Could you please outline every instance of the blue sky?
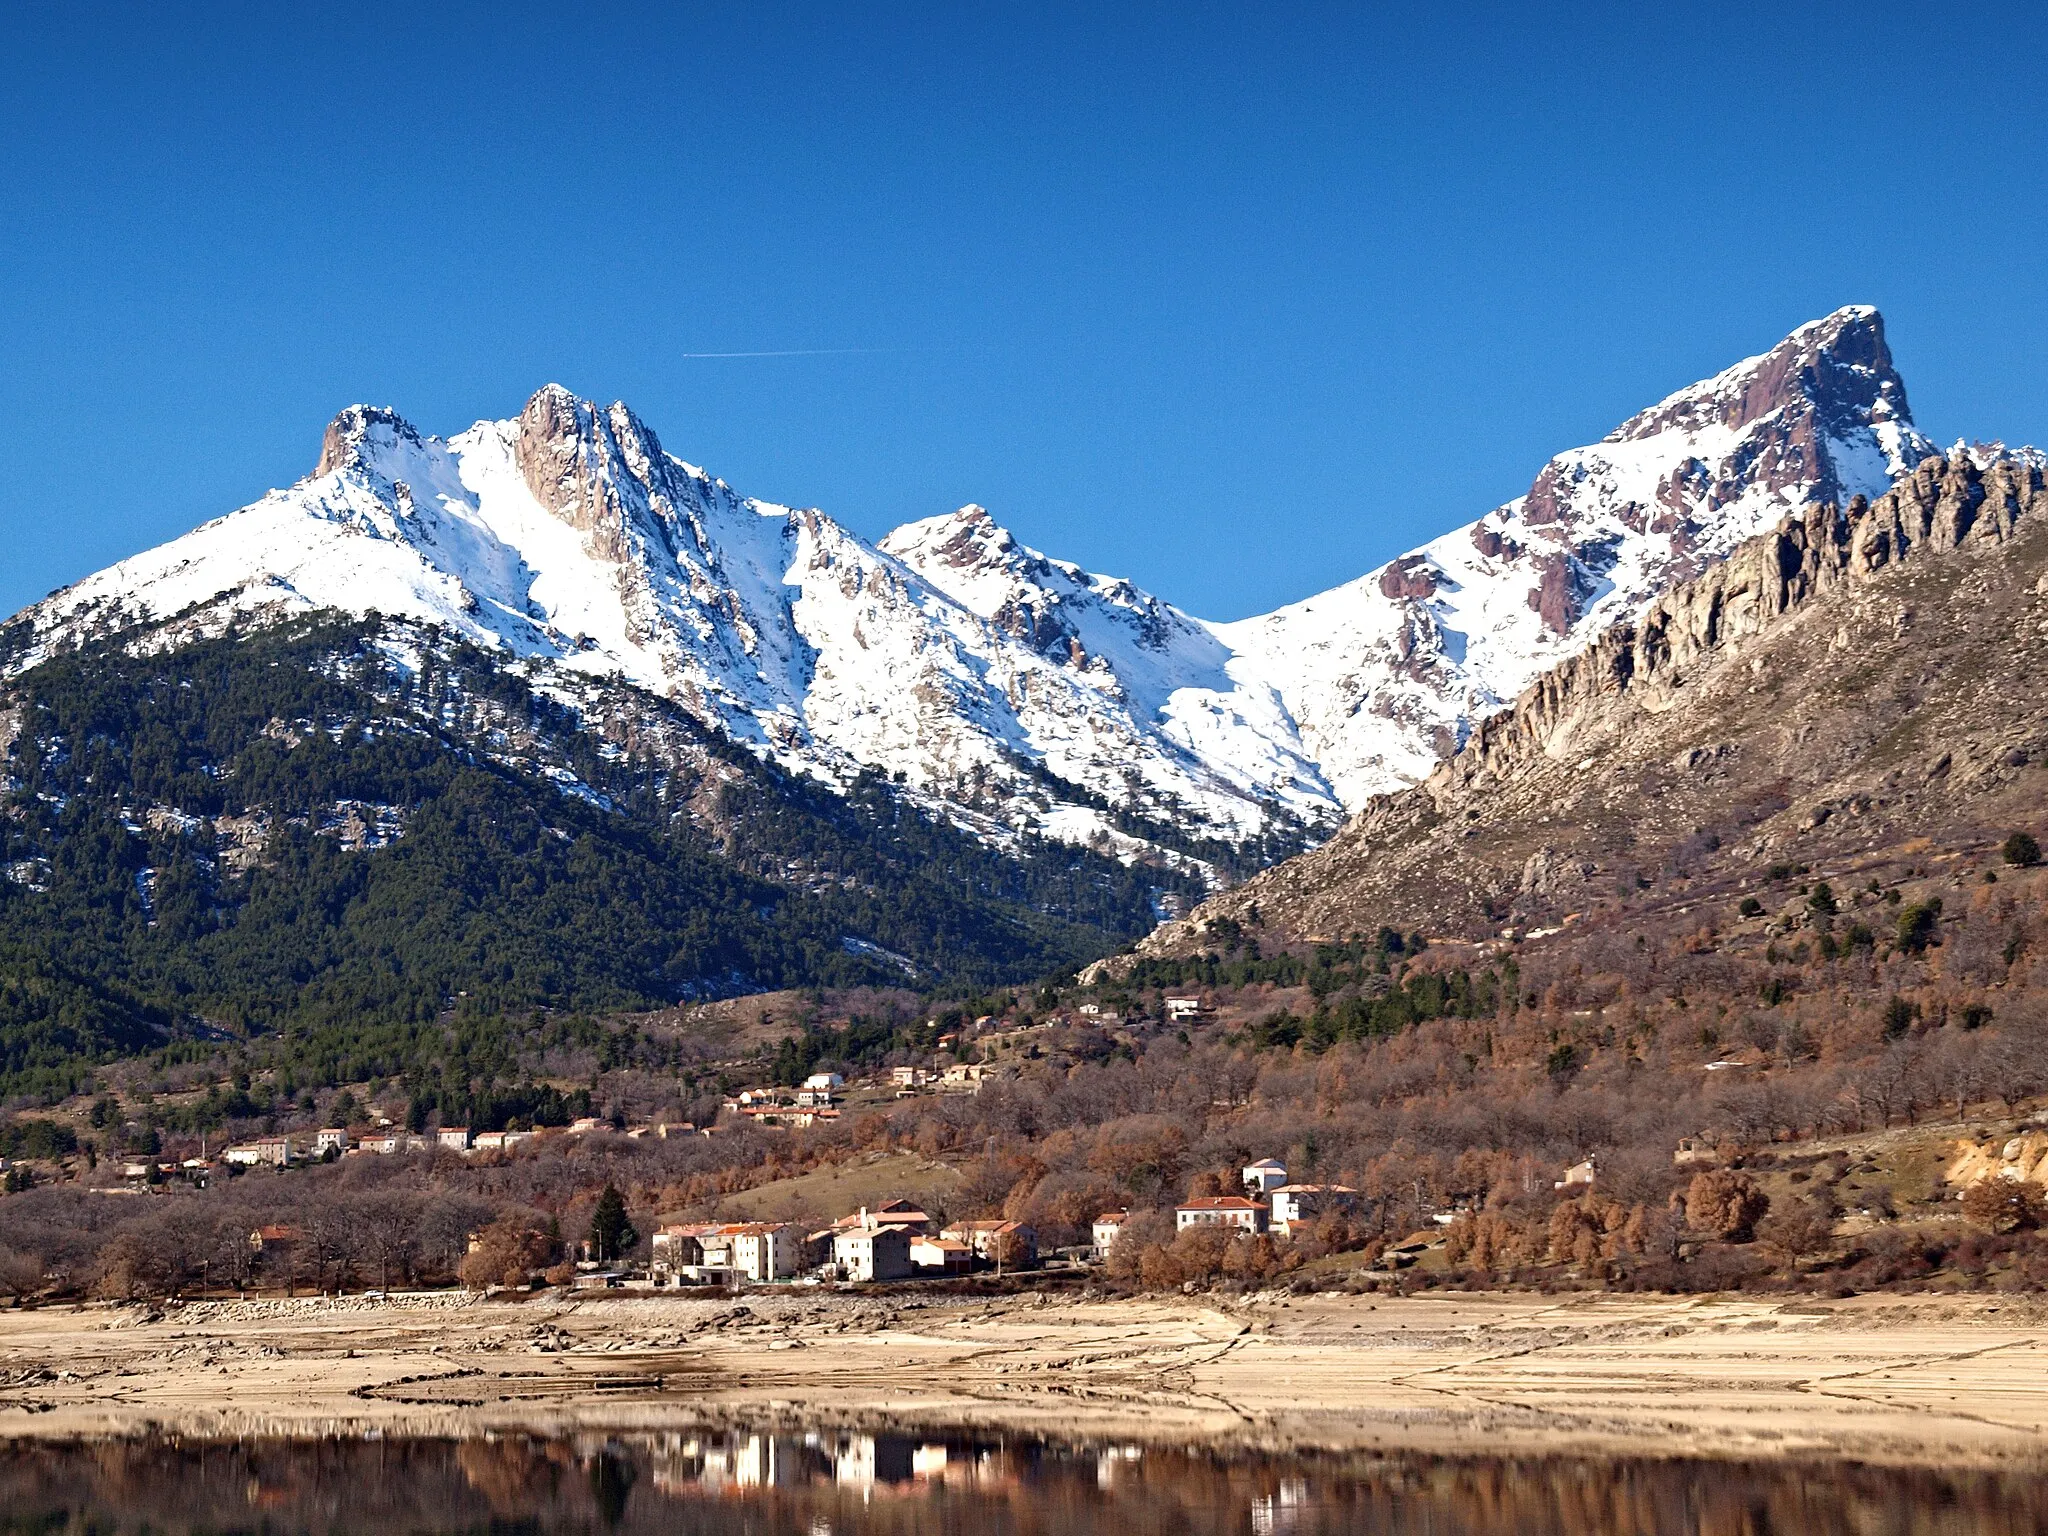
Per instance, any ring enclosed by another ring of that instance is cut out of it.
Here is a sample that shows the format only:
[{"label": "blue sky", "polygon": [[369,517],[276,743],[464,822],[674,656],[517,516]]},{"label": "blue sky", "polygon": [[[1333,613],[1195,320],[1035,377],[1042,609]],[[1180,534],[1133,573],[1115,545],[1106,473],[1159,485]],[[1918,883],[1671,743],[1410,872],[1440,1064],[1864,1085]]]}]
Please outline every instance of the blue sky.
[{"label": "blue sky", "polygon": [[[2041,11],[1977,7],[1967,27],[1875,3],[1836,7],[779,7],[45,8],[12,12],[0,74],[0,612],[289,482],[311,469],[323,423],[348,401],[386,403],[441,434],[514,411],[542,381],[634,405],[672,450],[757,496],[823,507],[866,534],[977,499],[1038,548],[1142,583],[1199,615],[1237,618],[1322,589],[1520,492],[1545,458],[1844,302],[1880,305],[1920,423],[1935,436],[2048,440],[2042,193],[2048,112],[2027,61],[2042,57]],[[834,355],[719,359],[686,353],[808,350]]]}]

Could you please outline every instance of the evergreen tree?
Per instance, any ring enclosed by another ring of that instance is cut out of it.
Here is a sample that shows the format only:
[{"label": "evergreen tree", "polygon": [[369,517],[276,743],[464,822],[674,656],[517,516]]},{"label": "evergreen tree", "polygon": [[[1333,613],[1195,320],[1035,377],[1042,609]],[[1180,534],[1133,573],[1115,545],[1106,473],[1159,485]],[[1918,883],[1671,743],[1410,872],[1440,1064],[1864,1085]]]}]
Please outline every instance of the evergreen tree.
[{"label": "evergreen tree", "polygon": [[589,1236],[594,1258],[601,1263],[616,1260],[638,1245],[640,1236],[630,1221],[623,1196],[614,1184],[608,1183],[600,1197],[592,1217]]}]

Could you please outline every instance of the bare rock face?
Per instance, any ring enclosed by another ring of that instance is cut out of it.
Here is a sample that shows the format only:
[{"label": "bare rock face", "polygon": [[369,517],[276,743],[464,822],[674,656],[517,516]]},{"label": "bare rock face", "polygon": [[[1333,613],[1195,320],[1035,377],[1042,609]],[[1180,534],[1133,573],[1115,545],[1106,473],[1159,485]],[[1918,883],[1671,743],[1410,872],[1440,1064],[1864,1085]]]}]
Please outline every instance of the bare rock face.
[{"label": "bare rock face", "polygon": [[1560,636],[1567,634],[1583,615],[1583,602],[1587,586],[1578,562],[1566,555],[1552,554],[1540,558],[1537,563],[1538,583],[1528,594],[1528,605],[1540,615],[1549,631]]},{"label": "bare rock face", "polygon": [[1475,548],[1484,556],[1491,559],[1516,559],[1521,553],[1521,547],[1482,520],[1472,525],[1470,538]]},{"label": "bare rock face", "polygon": [[1836,588],[1856,584],[1909,558],[1932,558],[1974,543],[1996,544],[2010,538],[2022,521],[2048,518],[2048,478],[2037,463],[2014,459],[1981,468],[1965,457],[1926,460],[1891,493],[1871,503],[1858,496],[1846,509],[1818,506],[1749,542],[1699,578],[1667,592],[1637,620],[1616,625],[1585,651],[1539,678],[1511,710],[1481,723],[1464,751],[1433,773],[1423,789],[1438,801],[1460,800],[1529,759],[1567,752],[1566,740],[1587,714],[1605,709],[1625,695],[1660,702],[1682,687],[1688,670]]},{"label": "bare rock face", "polygon": [[667,543],[663,519],[649,514],[649,501],[664,495],[665,456],[652,431],[621,402],[601,413],[594,404],[579,399],[558,385],[549,384],[532,396],[518,419],[515,459],[529,491],[544,508],[585,535],[590,552],[617,564],[634,557],[632,531],[636,528]]},{"label": "bare rock face", "polygon": [[321,451],[314,472],[316,477],[338,472],[358,464],[363,457],[365,446],[374,438],[381,438],[384,447],[402,444],[417,446],[423,441],[417,429],[390,408],[355,405],[340,412],[328,425],[323,433]]},{"label": "bare rock face", "polygon": [[1925,845],[1928,832],[1994,849],[2007,827],[2035,825],[2048,798],[2048,700],[2037,684],[2048,646],[2048,456],[1971,452],[1924,460],[1887,495],[1793,514],[1539,677],[1509,709],[1478,723],[1463,746],[1413,789],[1374,797],[1330,844],[1267,871],[1155,933],[1140,953],[1176,953],[1201,944],[1204,924],[1225,915],[1288,939],[1372,929],[1382,923],[1478,939],[1512,923],[1558,925],[1602,904],[1660,901],[1682,913],[1703,881],[1738,879],[1777,859],[1833,860],[1842,871]]},{"label": "bare rock face", "polygon": [[1411,555],[1390,562],[1380,573],[1379,587],[1382,594],[1391,599],[1426,599],[1434,594],[1438,585],[1435,573],[1424,557]]}]

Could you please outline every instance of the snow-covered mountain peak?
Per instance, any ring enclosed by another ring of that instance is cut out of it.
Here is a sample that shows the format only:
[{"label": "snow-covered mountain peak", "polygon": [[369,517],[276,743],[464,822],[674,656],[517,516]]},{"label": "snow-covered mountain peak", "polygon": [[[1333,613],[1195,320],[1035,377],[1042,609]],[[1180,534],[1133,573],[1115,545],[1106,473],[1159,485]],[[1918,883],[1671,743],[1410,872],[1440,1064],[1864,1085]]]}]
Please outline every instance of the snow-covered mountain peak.
[{"label": "snow-covered mountain peak", "polygon": [[1099,576],[1025,546],[979,505],[969,504],[950,514],[906,524],[882,538],[879,546],[953,599],[1040,654],[1071,667],[1127,673],[1132,649],[1160,653],[1189,645],[1212,651],[1216,644],[1204,626],[1123,578]]},{"label": "snow-covered mountain peak", "polygon": [[[978,507],[913,526],[899,559],[819,513],[752,500],[674,456],[625,404],[600,405],[550,384],[509,421],[483,421],[447,440],[422,434],[389,408],[350,406],[327,428],[316,472],[292,487],[87,579],[31,609],[36,643],[16,653],[16,667],[87,636],[177,619],[165,635],[218,629],[231,616],[281,617],[326,608],[430,624],[538,667],[623,679],[673,699],[710,727],[794,767],[839,783],[873,767],[997,838],[1025,828],[1142,853],[1143,846],[1112,826],[1105,804],[1199,835],[1244,840],[1272,829],[1276,804],[1309,818],[1327,818],[1335,804],[1266,691],[1256,721],[1210,703],[1228,689],[1225,650],[1207,629],[1125,583],[1102,580],[1023,547]],[[1183,705],[1205,723],[1183,725]]]},{"label": "snow-covered mountain peak", "polygon": [[1677,392],[1622,424],[1600,442],[1559,454],[1542,467],[1525,495],[1342,588],[1217,632],[1246,656],[1237,670],[1280,687],[1304,743],[1349,804],[1418,779],[1459,744],[1473,720],[1512,701],[1535,677],[1606,628],[1803,504],[1877,494],[1936,450],[1914,427],[1876,309],[1853,305],[1801,327],[1768,351]]},{"label": "snow-covered mountain peak", "polygon": [[1882,315],[1872,306],[1847,306],[1798,328],[1768,352],[1744,360],[1710,378],[1677,392],[1626,421],[1604,440],[1608,442],[1639,440],[1674,429],[1695,430],[1712,424],[1738,431],[1783,409],[1810,410],[1828,427],[1851,430],[1875,421],[1910,422],[1904,383],[1896,371],[1885,339]]},{"label": "snow-covered mountain peak", "polygon": [[338,413],[324,431],[320,455],[313,473],[315,479],[352,468],[369,468],[378,458],[402,448],[418,449],[424,446],[423,435],[393,409],[356,403]]}]

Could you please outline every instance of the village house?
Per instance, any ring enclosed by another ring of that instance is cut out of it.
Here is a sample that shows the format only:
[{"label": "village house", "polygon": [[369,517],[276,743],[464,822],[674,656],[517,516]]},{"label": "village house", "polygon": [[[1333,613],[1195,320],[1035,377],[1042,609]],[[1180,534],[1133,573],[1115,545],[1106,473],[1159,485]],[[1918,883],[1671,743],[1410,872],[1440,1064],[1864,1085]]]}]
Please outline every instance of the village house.
[{"label": "village house", "polygon": [[701,1248],[697,1245],[693,1227],[681,1224],[660,1227],[650,1236],[650,1273],[658,1284],[671,1278],[681,1269],[694,1266],[701,1254]]},{"label": "village house", "polygon": [[1242,1169],[1241,1176],[1246,1193],[1253,1198],[1263,1200],[1274,1190],[1289,1184],[1287,1167],[1279,1160],[1268,1158],[1249,1164]]},{"label": "village house", "polygon": [[833,1260],[846,1280],[859,1284],[908,1278],[913,1272],[909,1252],[912,1234],[902,1226],[870,1226],[862,1225],[836,1231],[833,1238]]},{"label": "village house", "polygon": [[973,1252],[967,1244],[952,1238],[918,1235],[911,1240],[908,1251],[911,1264],[920,1272],[950,1275],[967,1273],[972,1266]]},{"label": "village house", "polygon": [[801,1108],[821,1108],[830,1107],[834,1101],[831,1089],[806,1087],[799,1090],[796,1096],[796,1103]]},{"label": "village house", "polygon": [[1106,1260],[1128,1217],[1128,1211],[1120,1210],[1100,1214],[1095,1218],[1092,1228],[1092,1244],[1095,1258],[1099,1261]]},{"label": "village house", "polygon": [[1588,1158],[1566,1169],[1561,1179],[1554,1183],[1554,1189],[1559,1190],[1576,1187],[1590,1187],[1595,1183],[1597,1171],[1595,1158]]},{"label": "village house", "polygon": [[796,1275],[802,1267],[801,1238],[794,1225],[789,1223],[751,1223],[729,1228],[731,1270],[740,1278],[759,1284],[766,1284],[788,1279]]},{"label": "village house", "polygon": [[457,1152],[466,1152],[470,1149],[471,1139],[471,1131],[469,1127],[441,1127],[435,1134],[435,1141],[440,1147]]},{"label": "village house", "polygon": [[1259,1202],[1239,1196],[1213,1196],[1192,1199],[1176,1207],[1176,1231],[1204,1225],[1226,1225],[1251,1234],[1266,1230],[1267,1207]]},{"label": "village house", "polygon": [[1169,1022],[1182,1022],[1197,1019],[1205,1009],[1202,1000],[1196,997],[1166,997],[1163,1002]]},{"label": "village house", "polygon": [[573,1119],[567,1129],[568,1134],[583,1135],[609,1128],[609,1122],[601,1117],[593,1116],[586,1116]]},{"label": "village house", "polygon": [[944,1229],[940,1236],[966,1244],[977,1261],[1009,1268],[1033,1268],[1037,1262],[1036,1230],[1027,1224],[998,1219],[960,1221]]},{"label": "village house", "polygon": [[248,1241],[250,1249],[258,1255],[268,1255],[274,1262],[287,1255],[303,1240],[303,1234],[297,1227],[284,1224],[267,1224],[251,1230]]},{"label": "village house", "polygon": [[820,1122],[829,1123],[841,1117],[837,1108],[804,1106],[762,1105],[741,1109],[740,1114],[756,1125],[779,1126],[786,1128],[807,1129]]},{"label": "village house", "polygon": [[[686,1279],[721,1279],[730,1268],[731,1246],[725,1235],[725,1225],[719,1223],[672,1224],[659,1228],[650,1239],[650,1272],[658,1282]],[[709,1254],[715,1254],[720,1262],[707,1262]]]},{"label": "village house", "polygon": [[891,1069],[891,1079],[893,1086],[900,1090],[915,1090],[923,1086],[930,1080],[931,1074],[927,1069],[913,1066],[901,1066]]},{"label": "village house", "polygon": [[829,1094],[844,1087],[845,1080],[841,1074],[829,1071],[810,1074],[802,1085],[803,1089],[815,1092],[821,1091]]},{"label": "village house", "polygon": [[1281,1236],[1293,1237],[1295,1227],[1310,1225],[1328,1213],[1350,1210],[1355,1206],[1357,1191],[1344,1185],[1286,1184],[1272,1190],[1270,1197],[1270,1228]]},{"label": "village house", "polygon": [[907,1200],[895,1198],[871,1207],[865,1207],[836,1221],[831,1230],[836,1231],[872,1225],[898,1226],[913,1234],[936,1235],[936,1224],[927,1213]]},{"label": "village house", "polygon": [[697,1236],[701,1252],[701,1269],[711,1276],[730,1279],[735,1268],[735,1247],[738,1229],[735,1223],[708,1224]]},{"label": "village house", "polygon": [[130,1161],[123,1164],[121,1177],[132,1183],[164,1182],[173,1179],[182,1179],[205,1187],[208,1166],[203,1160],[194,1158],[183,1161]]},{"label": "village house", "polygon": [[241,1166],[267,1165],[286,1166],[291,1158],[290,1140],[286,1136],[260,1139],[231,1146],[221,1154],[225,1162]]},{"label": "village house", "polygon": [[315,1157],[323,1157],[331,1149],[338,1155],[346,1152],[350,1144],[349,1134],[345,1128],[323,1128],[315,1132],[314,1153]]}]

